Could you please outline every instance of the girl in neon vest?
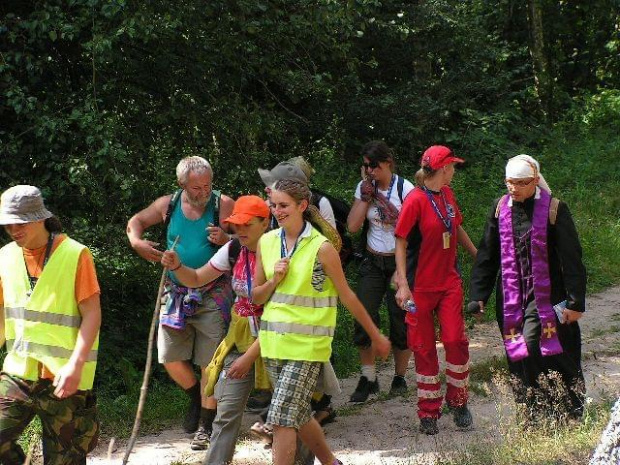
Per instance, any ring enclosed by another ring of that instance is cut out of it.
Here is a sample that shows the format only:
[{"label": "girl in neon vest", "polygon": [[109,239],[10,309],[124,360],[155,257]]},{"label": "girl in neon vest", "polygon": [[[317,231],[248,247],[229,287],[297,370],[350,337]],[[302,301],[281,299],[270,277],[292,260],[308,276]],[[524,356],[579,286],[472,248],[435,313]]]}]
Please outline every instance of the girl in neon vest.
[{"label": "girl in neon vest", "polygon": [[358,299],[349,287],[344,275],[336,248],[311,223],[318,224],[329,237],[339,237],[322,220],[315,207],[309,205],[310,191],[307,185],[298,181],[282,180],[274,184],[271,195],[272,209],[281,228],[264,234],[259,243],[252,299],[255,304],[265,304],[259,339],[261,350],[274,390],[267,421],[274,426],[273,460],[276,465],[293,465],[297,436],[309,447],[322,464],[339,464],[327,445],[321,426],[311,416],[310,403],[323,364],[329,361],[336,317],[337,296],[369,334],[376,352],[379,356],[386,357],[390,349],[390,343],[379,331]]}]

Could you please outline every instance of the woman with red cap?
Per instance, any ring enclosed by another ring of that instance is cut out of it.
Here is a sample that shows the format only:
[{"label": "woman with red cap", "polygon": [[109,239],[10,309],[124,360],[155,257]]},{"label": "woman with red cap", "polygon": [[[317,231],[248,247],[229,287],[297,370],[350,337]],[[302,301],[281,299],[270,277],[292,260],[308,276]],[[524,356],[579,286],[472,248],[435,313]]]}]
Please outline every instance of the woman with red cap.
[{"label": "woman with red cap", "polygon": [[231,463],[246,403],[252,388],[270,389],[270,383],[261,358],[257,337],[263,306],[253,303],[251,297],[258,241],[269,226],[270,209],[259,196],[241,196],[236,202],[231,216],[223,221],[233,225],[238,238],[231,241],[222,247],[207,264],[197,270],[181,265],[177,252],[169,251],[164,253],[162,264],[174,272],[178,280],[184,285],[198,287],[215,280],[224,273],[232,273],[232,286],[236,296],[228,332],[218,347],[205,373],[208,378],[206,388],[207,395],[215,395],[218,405],[211,435],[209,451],[204,463],[216,465]]},{"label": "woman with red cap", "polygon": [[[455,172],[455,164],[465,162],[444,146],[432,146],[425,151],[421,160],[421,169],[415,174],[418,187],[405,200],[396,228],[397,302],[409,309],[406,316],[408,345],[414,354],[418,392],[418,412],[421,433],[433,435],[438,433],[437,421],[439,417],[443,399],[440,389],[439,367],[435,341],[434,312],[437,316],[441,329],[441,338],[446,354],[446,403],[452,411],[455,424],[461,428],[471,427],[472,418],[467,406],[468,394],[467,389],[469,369],[468,341],[462,312],[463,300],[462,282],[457,267],[457,240],[474,258],[477,250],[462,227],[462,218],[453,192],[449,186]],[[414,271],[411,287],[407,280],[407,271]],[[407,263],[414,264],[414,270],[407,270]]]}]

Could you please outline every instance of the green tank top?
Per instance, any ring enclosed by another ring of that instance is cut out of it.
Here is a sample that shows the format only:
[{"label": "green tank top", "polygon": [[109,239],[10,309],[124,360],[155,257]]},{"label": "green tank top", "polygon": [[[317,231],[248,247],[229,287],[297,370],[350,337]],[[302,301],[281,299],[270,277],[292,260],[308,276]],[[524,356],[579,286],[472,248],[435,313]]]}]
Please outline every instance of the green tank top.
[{"label": "green tank top", "polygon": [[[178,235],[179,239],[175,249],[178,254],[182,263],[187,266],[193,268],[199,268],[208,262],[217,250],[219,248],[208,240],[208,234],[207,227],[211,224],[215,224],[214,217],[214,213],[215,193],[213,192],[201,217],[195,220],[191,220],[185,217],[182,210],[182,199],[179,199],[171,215],[167,233],[167,248],[170,249]],[[169,277],[175,282],[179,282],[174,278],[174,273],[169,273]]]}]

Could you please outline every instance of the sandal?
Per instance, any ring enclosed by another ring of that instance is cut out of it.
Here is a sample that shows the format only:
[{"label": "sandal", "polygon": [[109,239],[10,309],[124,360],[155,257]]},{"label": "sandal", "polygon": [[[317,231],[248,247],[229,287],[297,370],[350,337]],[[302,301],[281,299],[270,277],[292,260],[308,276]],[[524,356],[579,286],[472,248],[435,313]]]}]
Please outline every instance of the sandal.
[{"label": "sandal", "polygon": [[269,426],[261,422],[255,422],[250,429],[251,433],[261,440],[267,444],[271,444],[273,441],[273,429]]},{"label": "sandal", "polygon": [[335,410],[330,406],[323,409],[318,410],[314,413],[314,417],[321,426],[324,426],[330,423],[334,422],[337,415]]}]

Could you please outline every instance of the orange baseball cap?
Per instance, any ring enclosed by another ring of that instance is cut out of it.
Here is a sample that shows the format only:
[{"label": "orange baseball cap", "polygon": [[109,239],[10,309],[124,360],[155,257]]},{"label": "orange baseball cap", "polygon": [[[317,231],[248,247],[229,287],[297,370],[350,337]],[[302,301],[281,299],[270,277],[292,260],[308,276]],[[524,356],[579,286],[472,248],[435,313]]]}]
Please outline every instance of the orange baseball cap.
[{"label": "orange baseball cap", "polygon": [[270,211],[265,201],[260,197],[253,195],[239,197],[236,201],[231,215],[222,221],[227,223],[238,224],[247,224],[253,217],[268,218],[270,215]]}]

